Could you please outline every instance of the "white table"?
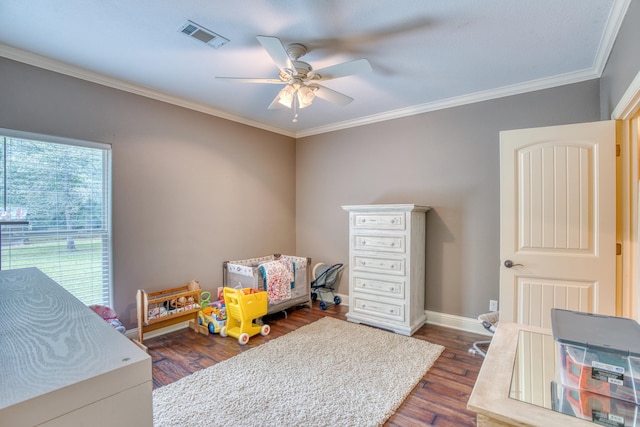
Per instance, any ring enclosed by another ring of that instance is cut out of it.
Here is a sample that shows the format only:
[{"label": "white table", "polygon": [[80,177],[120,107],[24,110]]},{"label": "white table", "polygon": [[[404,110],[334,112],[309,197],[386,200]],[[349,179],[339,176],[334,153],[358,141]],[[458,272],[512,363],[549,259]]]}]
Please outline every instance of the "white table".
[{"label": "white table", "polygon": [[[545,427],[554,426],[572,427],[577,426],[597,426],[592,422],[560,413],[546,407],[546,397],[538,395],[540,390],[549,389],[550,381],[554,378],[555,356],[551,332],[544,329],[511,323],[501,322],[496,331],[468,402],[468,408],[477,413],[477,427],[518,426]],[[533,341],[544,343],[542,350],[534,350],[522,344],[529,344]],[[532,334],[534,339],[520,339],[523,332]],[[523,367],[523,360],[532,362],[534,366]],[[518,347],[528,351],[517,357]],[[512,390],[514,384],[517,390]]]},{"label": "white table", "polygon": [[152,381],[150,356],[116,330],[63,288],[36,268],[0,271],[0,424],[13,427],[41,425],[46,426],[152,426]]}]

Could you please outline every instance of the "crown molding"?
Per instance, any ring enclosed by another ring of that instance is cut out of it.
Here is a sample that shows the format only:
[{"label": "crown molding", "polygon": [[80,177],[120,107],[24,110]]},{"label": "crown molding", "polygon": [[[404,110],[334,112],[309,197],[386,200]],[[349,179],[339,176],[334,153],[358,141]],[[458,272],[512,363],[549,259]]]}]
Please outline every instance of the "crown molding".
[{"label": "crown molding", "polygon": [[240,116],[180,97],[171,95],[164,92],[119,79],[114,78],[79,67],[71,65],[0,43],[0,56],[23,63],[72,77],[120,90],[196,111],[272,132],[295,138],[294,132]]},{"label": "crown molding", "polygon": [[572,73],[568,73],[552,77],[504,87],[436,101],[406,108],[399,109],[354,120],[345,121],[325,126],[307,129],[296,133],[296,138],[298,138],[370,124],[454,107],[515,95],[561,86],[599,78],[601,76],[592,69],[588,69]]},{"label": "crown molding", "polygon": [[603,34],[596,56],[593,67],[597,74],[601,76],[605,68],[617,36],[631,2],[631,0],[615,0],[610,11]]},{"label": "crown molding", "polygon": [[593,79],[600,77],[600,73],[594,68],[533,81],[446,99],[418,105],[323,126],[301,130],[296,132],[259,122],[180,97],[172,95],[153,89],[74,66],[0,43],[0,56],[30,65],[98,84],[203,113],[294,138],[299,138],[381,122],[458,106],[546,89]]}]

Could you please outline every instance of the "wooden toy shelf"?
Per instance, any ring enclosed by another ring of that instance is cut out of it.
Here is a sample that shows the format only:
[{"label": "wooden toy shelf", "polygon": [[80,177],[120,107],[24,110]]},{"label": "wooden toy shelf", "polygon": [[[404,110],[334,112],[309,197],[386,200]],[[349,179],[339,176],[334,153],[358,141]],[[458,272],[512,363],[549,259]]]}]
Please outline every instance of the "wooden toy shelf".
[{"label": "wooden toy shelf", "polygon": [[198,324],[197,318],[201,305],[201,290],[198,281],[191,281],[184,286],[152,292],[147,292],[142,289],[138,289],[136,297],[137,303],[138,337],[139,342],[143,344],[144,333],[182,322],[188,321],[190,328],[197,332],[208,334],[207,328]]}]

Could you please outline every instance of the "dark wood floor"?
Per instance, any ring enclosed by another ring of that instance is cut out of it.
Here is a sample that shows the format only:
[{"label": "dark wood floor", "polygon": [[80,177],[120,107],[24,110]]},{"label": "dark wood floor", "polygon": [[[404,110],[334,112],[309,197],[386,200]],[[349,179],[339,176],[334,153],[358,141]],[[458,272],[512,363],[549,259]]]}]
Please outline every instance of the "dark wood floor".
[{"label": "dark wood floor", "polygon": [[[412,336],[446,346],[446,349],[392,417],[387,422],[384,426],[454,426],[459,427],[476,425],[475,414],[465,408],[483,360],[480,356],[469,354],[468,350],[474,341],[486,339],[484,336],[426,324]],[[145,340],[153,362],[153,382],[155,388],[171,383],[198,370],[208,367],[326,316],[344,319],[348,308],[343,306],[333,306],[322,312],[315,303],[313,308],[301,308],[290,310],[287,319],[280,313],[264,319],[271,327],[271,332],[266,338],[258,335],[251,338],[247,345],[241,347],[234,338],[223,338],[217,335],[205,336],[188,329],[174,332],[158,337]]]}]

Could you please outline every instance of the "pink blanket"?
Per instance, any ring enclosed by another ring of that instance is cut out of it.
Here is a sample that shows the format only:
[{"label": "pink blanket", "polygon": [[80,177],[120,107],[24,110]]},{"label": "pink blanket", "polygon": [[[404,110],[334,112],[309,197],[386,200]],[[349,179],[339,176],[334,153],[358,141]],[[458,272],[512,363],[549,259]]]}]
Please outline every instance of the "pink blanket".
[{"label": "pink blanket", "polygon": [[266,290],[268,295],[268,302],[272,304],[287,300],[291,298],[291,289],[294,279],[293,262],[282,259],[266,262],[260,265],[260,269],[265,281]]}]

